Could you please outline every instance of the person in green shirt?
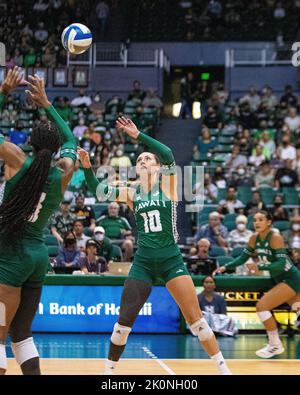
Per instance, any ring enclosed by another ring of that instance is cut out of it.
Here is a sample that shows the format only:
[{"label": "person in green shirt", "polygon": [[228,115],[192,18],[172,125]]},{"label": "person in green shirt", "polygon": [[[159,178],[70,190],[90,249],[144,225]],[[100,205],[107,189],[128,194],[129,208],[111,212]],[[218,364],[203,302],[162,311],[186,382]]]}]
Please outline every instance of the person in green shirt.
[{"label": "person in green shirt", "polygon": [[251,236],[247,246],[239,257],[215,270],[214,274],[226,272],[227,269],[232,269],[247,262],[250,257],[255,253],[259,259],[258,263],[251,263],[247,265],[250,271],[257,272],[257,270],[268,271],[275,286],[259,300],[256,307],[258,316],[266,328],[269,342],[266,346],[256,352],[256,355],[262,358],[270,358],[284,352],[283,346],[278,334],[277,324],[270,311],[284,303],[288,303],[296,312],[298,317],[297,324],[300,314],[300,273],[287,254],[283,238],[279,233],[272,230],[272,217],[270,213],[260,210],[255,214],[253,223],[256,233]]},{"label": "person in green shirt", "polygon": [[100,201],[108,200],[126,203],[134,213],[138,229],[138,248],[129,275],[125,282],[122,294],[119,318],[114,327],[111,338],[108,358],[105,363],[105,374],[114,374],[118,362],[125,348],[129,334],[138,314],[150,295],[153,283],[159,279],[164,282],[168,290],[180,308],[194,335],[198,338],[205,350],[215,363],[220,374],[224,375],[231,374],[220,350],[214,334],[204,318],[199,305],[194,285],[190,275],[185,265],[177,243],[178,239],[176,220],[177,216],[176,209],[178,201],[177,190],[177,178],[175,160],[170,148],[149,136],[139,131],[133,121],[125,117],[118,117],[116,124],[116,130],[149,147],[149,151],[142,152],[137,159],[136,171],[139,179],[134,187],[115,187],[104,182],[99,182],[93,173],[88,153],[82,149],[78,148],[81,162],[84,169],[88,186]]},{"label": "person in green shirt", "polygon": [[24,60],[24,67],[27,67],[34,66],[36,61],[36,56],[37,58],[34,48],[31,48],[29,53],[25,55]]},{"label": "person in green shirt", "polygon": [[105,235],[105,229],[101,226],[97,226],[94,230],[94,238],[97,243],[97,254],[105,258],[107,262],[109,262],[114,259],[113,252],[113,246],[111,240],[107,237]]}]

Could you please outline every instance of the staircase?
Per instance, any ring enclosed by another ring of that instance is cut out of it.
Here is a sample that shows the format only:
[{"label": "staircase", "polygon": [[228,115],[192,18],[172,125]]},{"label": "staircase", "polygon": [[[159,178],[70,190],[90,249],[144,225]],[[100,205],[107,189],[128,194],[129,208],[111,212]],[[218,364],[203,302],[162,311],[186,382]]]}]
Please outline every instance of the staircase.
[{"label": "staircase", "polygon": [[[175,158],[177,166],[180,166],[183,172],[185,164],[189,166],[192,155],[192,149],[200,133],[201,127],[201,122],[198,120],[172,119],[164,119],[157,135],[157,139],[171,148]],[[185,212],[185,206],[186,202],[184,200],[178,204],[178,219],[177,224],[180,237],[179,243],[181,244],[185,243],[186,237],[192,236],[191,233],[190,214]]]}]

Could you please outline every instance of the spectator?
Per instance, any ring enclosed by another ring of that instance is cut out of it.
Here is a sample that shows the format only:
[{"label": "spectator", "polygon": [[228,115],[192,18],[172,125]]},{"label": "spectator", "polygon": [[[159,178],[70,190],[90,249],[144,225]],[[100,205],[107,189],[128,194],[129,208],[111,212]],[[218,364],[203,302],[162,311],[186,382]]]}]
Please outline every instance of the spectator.
[{"label": "spectator", "polygon": [[214,278],[211,276],[206,276],[203,281],[203,291],[198,295],[198,299],[200,307],[203,312],[215,314],[222,314],[227,315],[227,308],[225,300],[222,296],[215,292],[216,286]]},{"label": "spectator", "polygon": [[101,226],[96,226],[94,230],[94,239],[97,243],[97,255],[102,256],[106,259],[107,263],[113,260],[113,246],[111,240],[107,237],[105,235],[105,229]]},{"label": "spectator", "polygon": [[194,99],[197,93],[197,87],[195,82],[193,73],[189,72],[186,77],[182,78],[180,85],[180,95],[182,104],[180,114],[182,119],[189,118],[192,116],[192,108]]},{"label": "spectator", "polygon": [[273,199],[273,207],[269,210],[273,217],[273,220],[276,221],[285,221],[289,220],[289,216],[287,210],[283,207],[283,199],[282,195],[278,194],[276,194]]},{"label": "spectator", "polygon": [[220,19],[222,15],[222,4],[217,0],[210,0],[207,7],[207,12],[209,16],[213,19]]},{"label": "spectator", "polygon": [[244,247],[248,244],[249,239],[253,232],[247,229],[247,223],[248,221],[246,216],[244,215],[238,215],[236,219],[236,229],[233,230],[229,233],[228,240],[229,249],[232,250],[237,247]]},{"label": "spectator", "polygon": [[232,151],[230,155],[226,161],[226,167],[227,165],[229,169],[228,170],[230,175],[233,171],[235,171],[239,166],[244,165],[242,166],[247,166],[247,160],[246,156],[240,154],[240,147],[236,145],[232,148]]},{"label": "spectator", "polygon": [[85,107],[83,106],[89,107],[92,103],[90,96],[86,95],[85,90],[80,88],[78,96],[72,99],[71,104],[72,107]]},{"label": "spectator", "polygon": [[26,132],[22,130],[22,124],[19,122],[18,121],[14,129],[9,132],[9,138],[10,142],[19,146],[24,144],[27,142],[28,136]]},{"label": "spectator", "polygon": [[86,256],[80,258],[79,263],[80,268],[83,273],[86,274],[98,274],[103,273],[108,271],[108,266],[105,258],[101,256],[98,255],[97,248],[97,243],[93,240],[88,240],[86,243],[85,252],[86,250]]},{"label": "spectator", "polygon": [[84,204],[85,200],[85,199],[84,195],[80,194],[76,197],[75,204],[76,202],[75,207],[74,206],[70,211],[76,216],[77,220],[82,221],[83,226],[88,228],[93,231],[96,225],[95,213],[91,207]]},{"label": "spectator", "polygon": [[217,212],[211,212],[209,215],[209,223],[200,227],[196,234],[194,238],[195,242],[203,238],[208,239],[212,247],[215,246],[227,247],[227,242],[226,240],[228,236],[228,231],[226,227],[221,223],[221,215]]},{"label": "spectator", "polygon": [[49,3],[50,2],[46,3],[42,0],[38,0],[33,6],[33,10],[36,11],[36,12],[41,14],[47,11],[49,7]]},{"label": "spectator", "polygon": [[45,50],[45,52],[42,56],[42,62],[45,67],[47,67],[54,68],[56,65],[56,57],[54,53],[53,53],[49,47],[48,46]]},{"label": "spectator", "polygon": [[282,144],[280,145],[279,146],[277,150],[278,152],[279,158],[281,161],[290,160],[291,160],[293,166],[295,166],[295,164],[297,156],[296,148],[290,143],[290,137],[286,134],[284,134],[282,138]]},{"label": "spectator", "polygon": [[213,179],[213,183],[216,185],[218,189],[222,189],[226,188],[227,184],[227,182],[226,177],[225,177],[223,168],[221,166],[217,166],[215,170],[214,176]]},{"label": "spectator", "polygon": [[290,230],[284,231],[283,234],[284,239],[288,246],[291,248],[299,249],[300,247],[300,215],[296,215],[291,218],[290,223],[291,221],[291,226]]},{"label": "spectator", "polygon": [[83,118],[79,118],[78,123],[73,130],[74,137],[75,135],[79,140],[82,139],[84,135],[88,129],[88,127],[85,123],[85,119]]},{"label": "spectator", "polygon": [[[218,194],[218,190],[217,186],[212,183],[210,175],[207,173],[205,173],[204,176],[204,198],[206,202],[206,203],[211,204],[215,202],[216,202]],[[197,194],[197,189],[196,192]]]},{"label": "spectator", "polygon": [[24,67],[30,67],[35,65],[37,55],[36,57],[35,49],[34,48],[30,48],[29,53],[26,54],[24,58]]},{"label": "spectator", "polygon": [[232,214],[238,212],[243,212],[244,205],[241,201],[237,199],[237,192],[235,187],[231,186],[230,185],[227,192],[226,199],[222,199],[219,203],[218,212],[224,214]]},{"label": "spectator", "polygon": [[42,44],[47,40],[48,36],[49,35],[47,31],[44,27],[44,22],[39,22],[38,25],[38,30],[36,30],[34,34],[35,40]]},{"label": "spectator", "polygon": [[284,118],[284,122],[287,124],[291,131],[296,132],[298,132],[300,129],[300,117],[297,113],[297,109],[294,107],[290,107],[288,110],[288,115]]},{"label": "spectator", "polygon": [[211,106],[209,106],[207,110],[206,114],[203,119],[203,124],[204,124],[209,128],[213,128],[213,129],[217,128],[221,129],[222,125],[221,119],[217,112],[215,108]]},{"label": "spectator", "polygon": [[97,92],[92,99],[92,103],[89,108],[90,112],[98,118],[98,120],[102,121],[103,119],[103,114],[105,111],[105,106],[102,100],[102,97],[100,93],[101,92]]},{"label": "spectator", "polygon": [[250,202],[246,205],[245,210],[245,215],[249,216],[250,215],[254,215],[257,211],[262,210],[267,210],[267,209],[262,199],[259,191],[254,191],[252,194],[252,198]]},{"label": "spectator", "polygon": [[136,80],[134,81],[133,82],[133,89],[129,94],[127,100],[137,100],[140,102],[142,102],[145,97],[146,94],[145,93],[141,88],[141,84],[140,81]]},{"label": "spectator", "polygon": [[90,238],[84,234],[84,227],[81,221],[80,220],[76,220],[75,222],[74,220],[73,230],[75,237],[76,235],[77,244],[77,248],[82,252],[86,251],[85,250],[86,242],[91,239]]},{"label": "spectator", "polygon": [[71,122],[73,117],[73,113],[71,108],[68,102],[68,99],[63,97],[59,97],[56,102],[56,99],[54,105],[54,106],[56,110],[63,119],[65,121],[68,123],[70,123]]},{"label": "spectator", "polygon": [[13,60],[14,64],[20,67],[24,66],[23,65],[23,56],[19,49],[17,48],[16,47],[14,54]]},{"label": "spectator", "polygon": [[116,150],[114,155],[110,160],[110,166],[119,169],[119,168],[130,167],[132,166],[132,163],[130,159],[127,155],[124,154],[124,150],[123,145],[120,145]]},{"label": "spectator", "polygon": [[96,7],[96,14],[98,19],[100,23],[101,31],[102,38],[104,38],[106,33],[108,22],[110,10],[108,4],[104,1],[100,0],[100,1]]},{"label": "spectator", "polygon": [[70,210],[70,201],[68,200],[63,200],[60,206],[60,212],[59,212],[53,216],[50,222],[51,230],[52,234],[56,237],[59,243],[63,243],[63,234],[73,229],[73,225],[76,219],[76,216],[71,213]]},{"label": "spectator", "polygon": [[262,94],[261,102],[265,105],[267,110],[271,110],[276,106],[278,102],[277,98],[274,94],[272,88],[268,86],[267,86],[263,89]]},{"label": "spectator", "polygon": [[161,110],[163,106],[163,104],[161,100],[158,96],[156,91],[153,89],[149,89],[145,98],[144,98],[142,103],[144,107],[153,107],[156,109],[157,113],[157,115],[160,115]]},{"label": "spectator", "polygon": [[204,156],[208,154],[217,144],[216,140],[212,139],[209,130],[206,126],[203,126],[202,131],[202,135],[201,139],[199,136],[197,143],[197,145],[195,145],[193,149],[194,153],[194,159],[196,160],[200,158],[200,156]]},{"label": "spectator", "polygon": [[229,94],[224,88],[224,84],[220,82],[219,81],[218,86],[216,91],[217,97],[218,95],[218,100],[220,104],[225,105],[226,102],[228,98]]},{"label": "spectator", "polygon": [[281,19],[285,18],[286,14],[286,12],[284,8],[283,7],[281,2],[278,2],[275,9],[274,8],[273,17],[278,20]]},{"label": "spectator", "polygon": [[254,183],[253,177],[250,171],[250,168],[242,165],[239,165],[235,172],[233,172],[231,177],[228,182],[229,184],[230,185],[236,188],[239,187],[247,186],[252,187]]},{"label": "spectator", "polygon": [[262,133],[260,142],[258,143],[262,146],[263,150],[263,154],[267,157],[265,158],[269,160],[272,156],[273,156],[276,150],[276,145],[273,139],[270,138],[270,134],[267,130]]},{"label": "spectator", "polygon": [[239,101],[240,104],[248,103],[249,105],[250,110],[252,113],[256,111],[258,108],[261,102],[261,99],[256,90],[254,87],[251,87],[246,95],[242,97]]},{"label": "spectator", "polygon": [[76,243],[76,238],[73,232],[68,232],[64,235],[63,240],[63,246],[59,248],[59,253],[56,259],[56,263],[55,266],[60,267],[70,267],[75,268],[73,269],[79,268],[79,261],[81,254],[80,250],[77,248]]},{"label": "spectator", "polygon": [[265,161],[261,163],[259,171],[255,176],[255,187],[258,189],[262,187],[268,187],[272,188],[274,185],[274,173],[268,161]]},{"label": "spectator", "polygon": [[248,163],[256,168],[257,168],[266,160],[266,156],[263,153],[263,147],[259,144],[257,144],[255,149],[254,149],[252,154],[249,159]]},{"label": "spectator", "polygon": [[217,266],[216,259],[209,256],[210,243],[208,239],[203,238],[198,241],[197,246],[190,249],[189,256],[187,264],[188,271],[192,274],[196,275],[200,274],[205,275],[211,275]]},{"label": "spectator", "polygon": [[291,85],[287,85],[285,88],[284,93],[281,97],[280,99],[280,103],[287,103],[289,107],[290,106],[295,107],[297,104],[297,98],[293,93],[292,87]]},{"label": "spectator", "polygon": [[284,161],[284,167],[278,169],[275,175],[275,186],[276,188],[289,187],[295,187],[298,183],[298,177],[297,173],[293,169],[293,161],[288,159]]},{"label": "spectator", "polygon": [[28,23],[24,25],[26,26],[23,28],[21,32],[23,36],[28,36],[32,37],[33,36],[33,32],[31,28],[30,28]]},{"label": "spectator", "polygon": [[114,202],[111,202],[108,207],[108,215],[104,215],[100,217],[98,221],[98,225],[104,227],[106,236],[110,238],[114,242],[121,245],[121,246],[124,251],[124,257],[125,261],[130,261],[132,257],[133,253],[133,241],[131,236],[132,232],[131,227],[128,221],[123,217],[119,217],[119,212],[120,208],[118,203]]},{"label": "spectator", "polygon": [[106,112],[114,114],[117,114],[123,111],[124,104],[123,101],[118,95],[114,95],[112,98],[107,101],[106,106]]}]

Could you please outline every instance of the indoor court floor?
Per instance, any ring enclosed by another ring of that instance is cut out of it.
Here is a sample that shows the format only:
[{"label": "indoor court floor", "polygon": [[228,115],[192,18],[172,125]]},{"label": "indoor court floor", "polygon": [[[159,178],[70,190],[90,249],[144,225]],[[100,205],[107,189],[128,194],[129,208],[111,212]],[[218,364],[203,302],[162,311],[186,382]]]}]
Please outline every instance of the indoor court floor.
[{"label": "indoor court floor", "polygon": [[[157,335],[131,334],[126,349],[117,369],[117,374],[132,375],[209,375],[217,374],[216,368],[199,345],[198,339],[190,335]],[[41,357],[42,374],[65,375],[97,375],[102,374],[105,359],[108,353],[110,334],[35,334],[34,338]],[[255,351],[263,346],[266,342],[266,335],[239,335],[235,338],[217,337],[224,356],[228,361],[229,366],[234,374],[244,374],[249,375],[266,374],[279,375],[300,375],[300,336],[298,335],[293,338],[281,337],[286,351],[272,360],[262,360],[255,356]],[[13,358],[8,341],[7,346],[8,366],[7,375],[20,374],[20,370]]]}]

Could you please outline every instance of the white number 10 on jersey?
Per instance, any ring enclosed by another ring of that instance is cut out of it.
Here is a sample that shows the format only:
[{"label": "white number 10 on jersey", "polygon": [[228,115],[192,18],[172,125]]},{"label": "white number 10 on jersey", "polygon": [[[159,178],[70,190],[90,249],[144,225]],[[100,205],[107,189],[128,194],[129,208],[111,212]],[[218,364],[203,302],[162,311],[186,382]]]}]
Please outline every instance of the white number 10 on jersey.
[{"label": "white number 10 on jersey", "polygon": [[158,210],[154,210],[146,213],[141,213],[140,215],[143,217],[144,221],[144,227],[145,233],[154,232],[158,232],[162,231],[162,226],[160,218],[160,213]]}]

